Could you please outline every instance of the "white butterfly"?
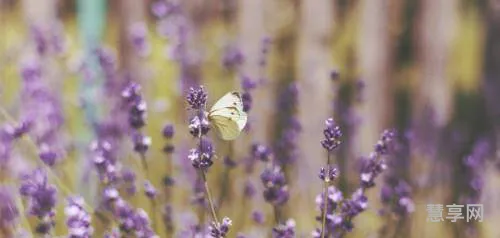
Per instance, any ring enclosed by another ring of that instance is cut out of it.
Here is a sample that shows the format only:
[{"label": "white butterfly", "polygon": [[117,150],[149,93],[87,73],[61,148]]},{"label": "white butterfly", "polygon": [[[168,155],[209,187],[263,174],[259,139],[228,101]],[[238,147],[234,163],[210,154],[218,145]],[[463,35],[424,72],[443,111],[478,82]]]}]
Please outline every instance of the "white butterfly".
[{"label": "white butterfly", "polygon": [[243,110],[243,104],[241,96],[238,92],[229,92],[221,98],[213,105],[208,114],[208,118],[215,127],[220,137],[224,140],[233,140],[237,138],[245,126],[247,122],[247,114]]}]

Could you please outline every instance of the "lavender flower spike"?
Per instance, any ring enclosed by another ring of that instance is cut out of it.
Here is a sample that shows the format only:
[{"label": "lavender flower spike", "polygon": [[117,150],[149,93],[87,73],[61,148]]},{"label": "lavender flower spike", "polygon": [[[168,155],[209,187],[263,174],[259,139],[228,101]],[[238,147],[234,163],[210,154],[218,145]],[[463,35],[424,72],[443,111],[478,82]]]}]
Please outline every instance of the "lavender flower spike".
[{"label": "lavender flower spike", "polygon": [[91,217],[87,211],[85,211],[83,207],[84,201],[82,197],[76,196],[78,197],[73,197],[68,199],[68,205],[65,209],[65,213],[67,217],[66,224],[68,228],[69,238],[88,238],[92,236],[93,230],[91,226]]},{"label": "lavender flower spike", "polygon": [[187,102],[192,109],[197,110],[204,109],[206,105],[207,99],[207,94],[203,86],[198,87],[200,88],[190,88],[188,94],[186,98]]},{"label": "lavender flower spike", "polygon": [[215,238],[221,238],[226,236],[232,223],[232,222],[228,217],[224,217],[221,224],[217,224],[216,222],[211,222],[213,223],[209,226],[210,234],[211,236]]}]

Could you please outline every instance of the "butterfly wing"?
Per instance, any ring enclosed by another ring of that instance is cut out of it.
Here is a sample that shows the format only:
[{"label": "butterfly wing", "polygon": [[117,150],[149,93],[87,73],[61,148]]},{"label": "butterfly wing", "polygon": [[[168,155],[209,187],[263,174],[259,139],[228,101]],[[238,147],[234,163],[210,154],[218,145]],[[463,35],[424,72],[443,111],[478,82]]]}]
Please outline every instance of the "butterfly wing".
[{"label": "butterfly wing", "polygon": [[247,121],[247,114],[243,110],[243,105],[241,97],[239,93],[235,92],[228,93],[215,103],[209,113],[209,118],[213,123],[218,131],[220,136],[225,140],[234,140],[238,136],[245,126]]},{"label": "butterfly wing", "polygon": [[233,140],[237,138],[239,136],[240,132],[239,127],[236,121],[232,120],[228,117],[221,116],[217,115],[213,115],[212,117],[211,115],[211,121],[219,135],[223,140]]},{"label": "butterfly wing", "polygon": [[243,104],[242,99],[240,93],[236,92],[230,92],[226,94],[215,103],[210,110],[211,112],[230,107],[234,107],[239,111],[243,112]]}]

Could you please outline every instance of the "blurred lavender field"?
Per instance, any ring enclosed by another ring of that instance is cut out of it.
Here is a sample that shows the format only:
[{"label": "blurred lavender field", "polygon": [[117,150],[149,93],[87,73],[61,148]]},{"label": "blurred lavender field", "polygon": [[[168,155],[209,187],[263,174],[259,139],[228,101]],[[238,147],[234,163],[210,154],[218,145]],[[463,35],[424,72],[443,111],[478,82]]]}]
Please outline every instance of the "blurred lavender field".
[{"label": "blurred lavender field", "polygon": [[[251,238],[332,237],[500,237],[500,51],[500,0],[224,0],[218,1],[184,0],[0,0],[0,237],[140,237],[247,237]],[[208,112],[217,100],[230,91],[240,91],[243,109],[248,115],[246,126],[236,140],[222,140]]]}]

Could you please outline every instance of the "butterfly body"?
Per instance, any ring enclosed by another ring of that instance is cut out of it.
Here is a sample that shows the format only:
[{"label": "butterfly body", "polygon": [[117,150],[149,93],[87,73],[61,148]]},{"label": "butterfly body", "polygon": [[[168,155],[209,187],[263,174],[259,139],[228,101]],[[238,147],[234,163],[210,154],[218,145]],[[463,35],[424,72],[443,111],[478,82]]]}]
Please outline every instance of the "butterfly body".
[{"label": "butterfly body", "polygon": [[220,137],[224,140],[233,140],[237,138],[245,126],[247,121],[247,114],[243,110],[243,105],[241,95],[237,92],[229,92],[216,102],[212,107],[208,113],[208,118],[214,126]]}]

